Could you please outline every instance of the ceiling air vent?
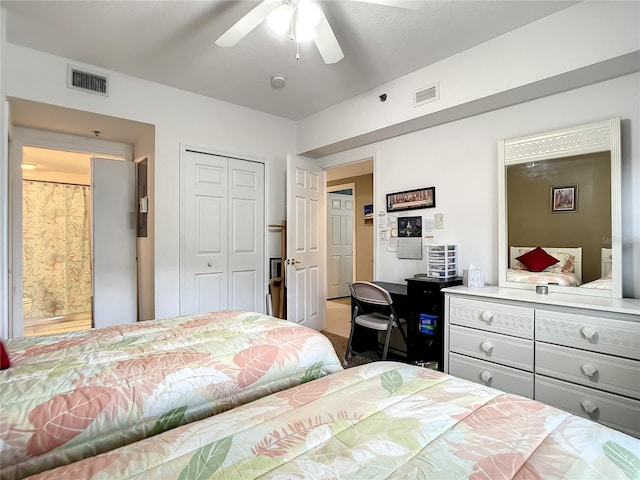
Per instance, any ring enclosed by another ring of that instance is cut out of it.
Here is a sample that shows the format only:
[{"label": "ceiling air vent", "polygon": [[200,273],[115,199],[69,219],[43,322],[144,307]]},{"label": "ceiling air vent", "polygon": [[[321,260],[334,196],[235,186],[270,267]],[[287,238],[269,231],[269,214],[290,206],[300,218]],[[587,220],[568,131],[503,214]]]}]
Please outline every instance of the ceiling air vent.
[{"label": "ceiling air vent", "polygon": [[432,101],[438,100],[440,96],[439,91],[439,83],[438,83],[419,89],[414,92],[414,107],[419,106]]},{"label": "ceiling air vent", "polygon": [[68,69],[67,87],[78,89],[85,91],[98,94],[108,96],[108,78],[106,75],[102,75],[84,70],[79,69],[70,65],[69,64]]}]

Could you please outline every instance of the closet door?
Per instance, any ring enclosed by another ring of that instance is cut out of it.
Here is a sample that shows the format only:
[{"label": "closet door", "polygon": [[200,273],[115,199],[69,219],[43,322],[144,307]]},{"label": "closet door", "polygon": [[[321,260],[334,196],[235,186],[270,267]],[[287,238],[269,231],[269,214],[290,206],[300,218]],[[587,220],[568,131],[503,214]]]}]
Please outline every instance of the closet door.
[{"label": "closet door", "polygon": [[181,237],[182,249],[181,314],[185,315],[227,309],[227,234],[227,158],[187,150],[184,155],[183,176],[183,217]]},{"label": "closet door", "polygon": [[135,200],[135,168],[133,162],[98,158],[93,157],[92,162],[92,190],[93,284],[93,311],[94,327],[102,327],[137,322],[137,315],[136,261]]},{"label": "closet door", "polygon": [[260,312],[264,311],[265,300],[264,291],[264,227],[264,164],[236,159],[229,159],[229,213],[228,230],[229,304],[230,308]]},{"label": "closet door", "polygon": [[227,309],[239,309],[263,312],[264,283],[264,164],[228,158],[186,149],[183,159],[183,194],[181,236],[181,314],[185,315]]}]

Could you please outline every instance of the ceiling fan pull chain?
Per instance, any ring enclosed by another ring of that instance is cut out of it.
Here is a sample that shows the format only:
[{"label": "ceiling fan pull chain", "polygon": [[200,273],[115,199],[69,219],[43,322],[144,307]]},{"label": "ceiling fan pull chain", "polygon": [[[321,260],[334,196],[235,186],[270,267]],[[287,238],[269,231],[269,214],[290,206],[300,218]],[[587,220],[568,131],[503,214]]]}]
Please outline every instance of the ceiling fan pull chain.
[{"label": "ceiling fan pull chain", "polygon": [[292,31],[296,45],[296,60],[300,60],[299,47],[298,37],[299,33],[298,31],[299,21],[299,15],[297,1],[294,6],[294,13],[292,16]]}]

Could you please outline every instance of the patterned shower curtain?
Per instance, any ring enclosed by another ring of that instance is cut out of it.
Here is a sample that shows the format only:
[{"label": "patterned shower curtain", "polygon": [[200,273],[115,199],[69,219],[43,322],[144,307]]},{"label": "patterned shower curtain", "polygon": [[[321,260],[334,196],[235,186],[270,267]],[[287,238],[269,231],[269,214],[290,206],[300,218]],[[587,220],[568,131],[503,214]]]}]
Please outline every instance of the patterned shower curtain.
[{"label": "patterned shower curtain", "polygon": [[92,283],[88,201],[89,187],[63,184],[23,180],[23,296],[32,299],[33,303],[29,318],[35,318],[65,315],[69,313],[91,311]]}]

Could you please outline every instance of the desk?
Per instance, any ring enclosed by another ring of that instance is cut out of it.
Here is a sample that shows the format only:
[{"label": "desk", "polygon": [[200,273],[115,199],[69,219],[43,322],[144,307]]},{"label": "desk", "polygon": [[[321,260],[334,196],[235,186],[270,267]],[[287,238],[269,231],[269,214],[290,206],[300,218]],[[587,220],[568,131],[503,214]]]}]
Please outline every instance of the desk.
[{"label": "desk", "polygon": [[[407,334],[408,340],[406,360],[409,363],[417,363],[431,361],[437,361],[439,370],[443,372],[444,364],[444,356],[442,328],[444,317],[443,313],[444,295],[441,291],[443,288],[462,284],[462,278],[457,277],[444,280],[430,277],[423,274],[418,274],[413,277],[405,279],[405,284],[377,281],[373,282],[388,291],[392,298],[397,315],[407,320]],[[361,351],[372,350],[374,345],[379,344],[377,332],[362,328],[357,331],[358,340],[354,340],[353,346],[355,351]],[[436,335],[429,335],[420,333],[420,313],[438,316]],[[355,304],[352,299],[352,312]]]}]

